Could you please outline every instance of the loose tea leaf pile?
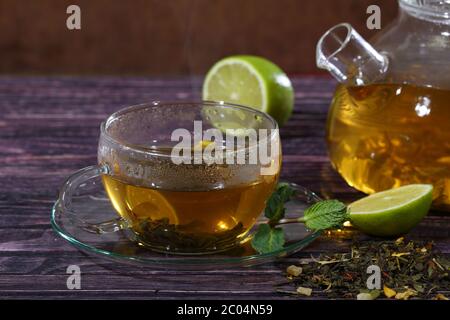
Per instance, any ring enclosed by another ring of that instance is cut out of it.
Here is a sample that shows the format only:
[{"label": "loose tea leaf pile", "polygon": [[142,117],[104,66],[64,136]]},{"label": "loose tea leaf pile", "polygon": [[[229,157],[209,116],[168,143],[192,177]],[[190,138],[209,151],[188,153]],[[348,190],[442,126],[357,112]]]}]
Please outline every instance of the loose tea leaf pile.
[{"label": "loose tea leaf pile", "polygon": [[[313,290],[312,295],[322,292],[330,298],[345,298],[374,299],[378,296],[405,300],[413,297],[424,298],[448,299],[442,292],[450,290],[450,260],[436,251],[431,243],[408,241],[400,238],[396,241],[370,241],[354,244],[349,253],[338,253],[330,255],[321,255],[317,258],[301,259],[298,266],[289,266],[287,270],[288,282],[280,285],[276,290],[281,293],[296,294],[305,294],[305,287]],[[372,265],[377,265],[381,271],[381,290],[367,290],[367,283],[368,275],[367,268]]]}]

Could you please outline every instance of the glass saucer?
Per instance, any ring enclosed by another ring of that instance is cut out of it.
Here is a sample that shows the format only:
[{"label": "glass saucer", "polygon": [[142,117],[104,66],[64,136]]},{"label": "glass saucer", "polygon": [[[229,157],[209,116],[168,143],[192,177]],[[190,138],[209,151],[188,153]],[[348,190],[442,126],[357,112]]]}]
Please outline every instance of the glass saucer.
[{"label": "glass saucer", "polygon": [[[300,223],[289,223],[281,226],[285,231],[286,244],[283,249],[259,255],[250,245],[250,236],[238,246],[228,251],[207,255],[177,255],[154,252],[129,240],[123,231],[111,233],[97,234],[80,229],[74,222],[67,213],[61,211],[57,201],[53,208],[51,216],[51,224],[56,233],[73,245],[85,252],[124,263],[145,266],[154,269],[199,270],[227,268],[240,266],[245,267],[252,266],[273,261],[277,259],[297,252],[315,240],[322,232],[310,232]],[[78,218],[84,221],[97,220],[109,220],[117,215],[104,191],[101,179],[96,178],[90,180],[80,187],[78,194],[73,196],[72,205],[77,208],[76,212],[81,212]],[[299,217],[307,207],[316,202],[321,200],[317,195],[301,186],[291,183],[290,185],[298,190],[296,197],[286,204],[286,219]],[[257,228],[258,224],[266,222],[263,214],[259,220],[252,230],[253,231]]]}]

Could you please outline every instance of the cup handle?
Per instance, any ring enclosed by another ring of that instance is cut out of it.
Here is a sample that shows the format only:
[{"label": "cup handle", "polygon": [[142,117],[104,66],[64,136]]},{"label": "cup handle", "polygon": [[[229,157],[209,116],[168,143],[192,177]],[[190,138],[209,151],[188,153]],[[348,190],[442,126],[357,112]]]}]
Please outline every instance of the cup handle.
[{"label": "cup handle", "polygon": [[59,211],[67,215],[75,226],[91,233],[100,234],[115,232],[128,228],[128,225],[125,219],[119,218],[97,223],[90,223],[85,221],[79,217],[79,214],[71,208],[72,198],[77,189],[88,180],[98,177],[104,174],[108,174],[110,171],[107,165],[95,165],[86,167],[72,174],[64,183],[60,191],[58,203]]}]

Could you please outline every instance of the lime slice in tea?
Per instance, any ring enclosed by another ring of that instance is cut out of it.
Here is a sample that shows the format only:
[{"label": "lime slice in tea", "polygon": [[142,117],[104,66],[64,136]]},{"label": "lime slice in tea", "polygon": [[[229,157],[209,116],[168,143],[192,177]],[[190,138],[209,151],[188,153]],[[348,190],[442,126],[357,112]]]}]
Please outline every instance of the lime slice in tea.
[{"label": "lime slice in tea", "polygon": [[280,68],[266,59],[257,56],[239,55],[225,58],[216,63],[207,74],[203,84],[203,100],[220,101],[248,106],[270,114],[281,126],[286,122],[292,113],[294,97],[293,90],[290,80]]},{"label": "lime slice in tea", "polygon": [[155,221],[163,219],[168,219],[170,224],[178,224],[179,220],[176,211],[159,191],[148,188],[132,186],[128,186],[126,192],[126,198],[129,209],[139,220],[150,218],[150,219]]},{"label": "lime slice in tea", "polygon": [[414,184],[379,192],[365,197],[350,204],[348,208],[352,225],[353,225],[365,233],[377,236],[396,236],[406,233],[419,223],[427,213],[431,207],[433,186],[426,184]]}]

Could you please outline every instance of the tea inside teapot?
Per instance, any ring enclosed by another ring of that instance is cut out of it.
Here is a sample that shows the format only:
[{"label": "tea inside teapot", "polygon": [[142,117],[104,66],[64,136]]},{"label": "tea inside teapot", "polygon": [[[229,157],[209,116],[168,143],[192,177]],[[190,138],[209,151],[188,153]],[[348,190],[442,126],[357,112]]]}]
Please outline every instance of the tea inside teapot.
[{"label": "tea inside teapot", "polygon": [[351,86],[339,85],[334,96],[328,118],[327,133],[327,140],[330,159],[337,170],[350,185],[366,193],[371,193],[411,183],[430,183],[434,185],[434,206],[450,208],[450,95],[450,90],[446,90],[403,84],[380,83],[364,86]]},{"label": "tea inside teapot", "polygon": [[434,206],[450,211],[450,11],[450,3],[434,0],[399,0],[400,8],[399,17],[377,35],[372,45],[364,39],[347,23],[340,24],[330,29],[322,36],[317,45],[316,58],[318,67],[329,71],[339,83],[332,101],[327,124],[327,139],[330,159],[337,170],[350,185],[366,193],[371,193],[411,183],[432,183],[434,187]]}]

